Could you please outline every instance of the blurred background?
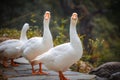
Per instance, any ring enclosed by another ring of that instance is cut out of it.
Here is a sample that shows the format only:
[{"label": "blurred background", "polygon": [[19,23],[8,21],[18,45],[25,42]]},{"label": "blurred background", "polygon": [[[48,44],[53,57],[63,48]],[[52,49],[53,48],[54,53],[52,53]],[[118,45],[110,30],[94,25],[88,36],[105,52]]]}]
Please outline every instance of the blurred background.
[{"label": "blurred background", "polygon": [[[82,59],[76,63],[70,68],[77,71],[78,71],[82,70],[80,66],[83,62],[88,66],[96,67],[106,62],[115,61],[120,61],[120,32],[119,34],[120,28],[120,21],[119,23],[120,15],[120,0],[56,0],[58,1],[52,0],[0,0],[0,37],[3,38],[19,38],[21,29],[24,24],[25,23],[29,23],[31,27],[30,28],[28,32],[28,38],[30,38],[34,36],[42,36],[43,26],[43,16],[46,10],[51,12],[51,14],[50,29],[52,33],[54,41],[55,46],[59,44],[64,43],[69,41],[69,32],[70,18],[73,12],[77,12],[79,16],[79,18],[77,26],[77,30],[80,37],[83,43],[84,51],[84,53]],[[84,71],[88,69],[83,70]]]}]

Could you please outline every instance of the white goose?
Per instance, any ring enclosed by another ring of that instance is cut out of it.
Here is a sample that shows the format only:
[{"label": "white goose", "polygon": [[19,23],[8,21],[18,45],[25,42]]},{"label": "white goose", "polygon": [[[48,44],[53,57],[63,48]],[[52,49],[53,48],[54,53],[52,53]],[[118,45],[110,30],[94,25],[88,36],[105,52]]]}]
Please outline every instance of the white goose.
[{"label": "white goose", "polygon": [[49,69],[59,72],[59,76],[60,80],[67,80],[67,78],[65,78],[62,72],[67,70],[70,66],[82,57],[83,51],[82,44],[77,34],[76,29],[76,24],[78,19],[77,14],[78,13],[73,13],[71,18],[70,29],[70,41],[71,42],[62,44],[50,49],[50,50],[41,55],[36,57],[31,63],[34,65],[38,64],[40,62],[44,64],[45,64],[45,66]]},{"label": "white goose", "polygon": [[10,59],[11,59],[11,65],[14,66],[18,66],[18,64],[15,64],[13,60],[15,58],[16,58],[20,57],[22,53],[20,53],[18,49],[15,48],[21,46],[25,43],[23,42],[26,42],[27,41],[26,32],[29,28],[29,24],[27,23],[26,22],[23,26],[21,33],[20,39],[12,39],[4,41],[0,43],[0,59],[3,60],[3,65],[4,67],[8,67],[7,60]]},{"label": "white goose", "polygon": [[[51,15],[50,17],[50,12],[48,11],[46,11],[44,17],[44,21],[43,22],[44,26],[43,37],[34,37],[28,40],[21,48],[22,54],[23,52],[23,57],[25,57],[29,62],[30,64],[32,60],[39,55],[40,55],[47,51],[51,48],[53,47],[53,41],[51,33],[49,29],[49,25],[50,19]],[[31,63],[32,69],[32,74],[47,74],[43,72],[42,71],[41,66],[43,65],[41,63],[39,64],[40,68],[39,72],[36,72],[34,69],[34,67]]]}]

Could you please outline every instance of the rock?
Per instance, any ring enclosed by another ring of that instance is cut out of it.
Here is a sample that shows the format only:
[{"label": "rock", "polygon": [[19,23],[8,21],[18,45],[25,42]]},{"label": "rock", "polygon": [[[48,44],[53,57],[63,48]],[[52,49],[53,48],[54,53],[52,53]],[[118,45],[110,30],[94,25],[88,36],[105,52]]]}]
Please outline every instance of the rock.
[{"label": "rock", "polygon": [[[105,63],[99,66],[99,67],[94,69],[89,72],[89,74],[93,74],[98,76],[102,78],[105,78],[113,80],[120,80],[120,77],[117,76],[120,76],[120,62],[108,62],[106,63]],[[111,79],[114,78],[116,79]]]},{"label": "rock", "polygon": [[120,80],[120,72],[115,72],[117,73],[113,73],[110,77],[109,80]]}]

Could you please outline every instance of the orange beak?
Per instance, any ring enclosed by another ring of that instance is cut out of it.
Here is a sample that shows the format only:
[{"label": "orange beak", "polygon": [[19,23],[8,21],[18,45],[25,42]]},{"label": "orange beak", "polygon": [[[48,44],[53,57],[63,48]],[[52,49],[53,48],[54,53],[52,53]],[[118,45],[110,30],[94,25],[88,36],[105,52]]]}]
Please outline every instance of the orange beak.
[{"label": "orange beak", "polygon": [[76,20],[77,18],[77,13],[73,13],[72,15],[72,19]]},{"label": "orange beak", "polygon": [[47,20],[50,18],[50,12],[48,11],[46,11],[44,18]]}]

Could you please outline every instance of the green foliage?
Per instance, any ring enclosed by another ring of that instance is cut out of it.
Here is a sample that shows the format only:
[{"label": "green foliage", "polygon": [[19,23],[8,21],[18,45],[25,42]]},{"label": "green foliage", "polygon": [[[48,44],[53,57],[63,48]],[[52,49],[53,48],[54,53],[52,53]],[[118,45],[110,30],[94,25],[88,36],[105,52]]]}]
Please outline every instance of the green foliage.
[{"label": "green foliage", "polygon": [[55,26],[56,26],[58,27],[54,28],[57,33],[58,33],[55,39],[54,40],[54,44],[55,46],[58,45],[62,44],[66,42],[68,42],[69,39],[67,35],[68,35],[67,31],[68,32],[65,27],[65,22],[66,24],[67,20],[62,19],[60,24],[62,25],[58,26],[58,23],[56,21],[54,22]]},{"label": "green foliage", "polygon": [[[20,37],[21,31],[16,29],[12,29],[4,28],[6,29],[1,29],[0,32],[0,37],[7,37],[13,39],[19,39]],[[38,30],[38,26],[34,26],[30,27],[30,28],[27,32],[27,37],[29,38],[37,36],[39,36],[37,37],[41,36],[41,32],[39,28]]]},{"label": "green foliage", "polygon": [[27,36],[28,38],[35,37],[40,37],[41,35],[41,31],[38,26],[31,26],[29,30],[28,31]]},{"label": "green foliage", "polygon": [[[103,47],[104,41],[105,40],[101,40],[97,39],[95,40],[89,39],[89,43],[91,47],[89,51],[89,52],[84,50],[84,54],[83,55],[82,60],[90,63],[94,65],[92,66],[97,66],[99,63],[101,52]],[[92,54],[89,54],[90,53]]]},{"label": "green foliage", "polygon": [[54,44],[55,46],[60,44],[64,43],[66,36],[62,33],[64,33],[64,26],[62,26],[59,28],[60,27],[57,28],[59,32],[58,37],[57,35],[55,41],[54,39]]},{"label": "green foliage", "polygon": [[99,51],[100,55],[99,64],[101,64],[105,62],[116,61],[120,61],[120,52],[119,54],[120,50],[118,49],[120,46],[120,42],[119,44],[120,38],[116,35],[118,35],[116,32],[117,27],[118,29],[117,25],[111,24],[106,17],[102,16],[104,17],[100,16],[98,16],[94,18],[95,27],[93,31],[93,34],[100,39],[104,39],[104,41],[103,46],[99,48],[98,46],[98,48],[100,52]]},{"label": "green foliage", "polygon": [[1,29],[0,32],[0,37],[5,37],[14,38],[18,39],[20,35],[20,31],[19,31],[15,29],[11,29],[5,28],[6,29]]},{"label": "green foliage", "polygon": [[[119,51],[120,52],[119,48],[120,46],[120,42],[119,44],[120,39],[117,35],[115,30],[116,26],[116,25],[111,24],[107,19],[107,18],[99,16],[98,16],[94,18],[94,22],[93,20],[95,26],[93,31],[92,33],[98,38],[95,40],[89,39],[89,45],[87,45],[91,47],[90,48],[89,53],[88,52],[84,50],[84,54],[83,55],[82,60],[90,63],[93,64],[94,68],[95,67],[106,62],[115,61],[120,61],[120,55]],[[92,53],[92,54],[88,54],[90,53]]]}]

